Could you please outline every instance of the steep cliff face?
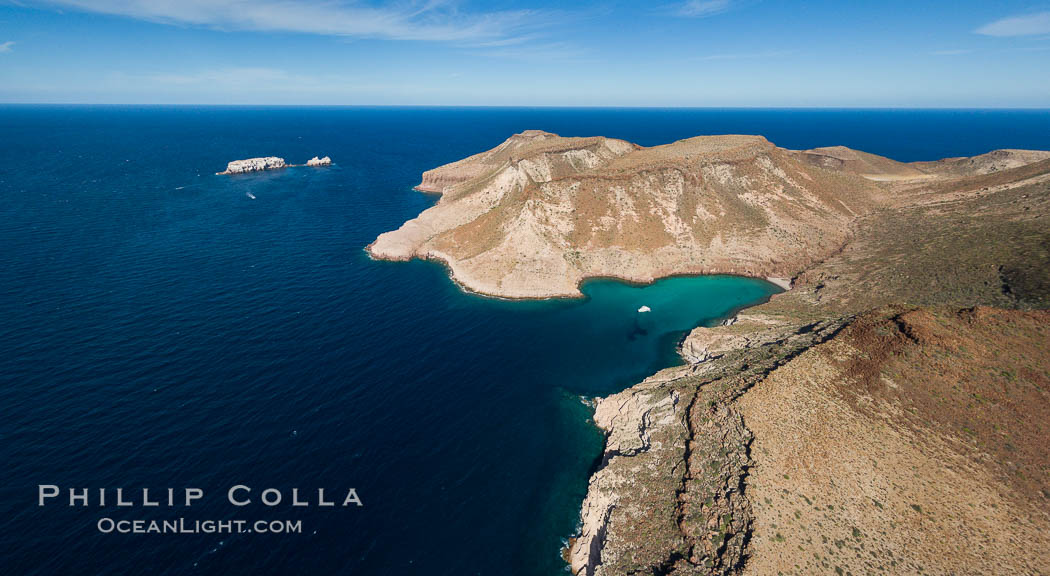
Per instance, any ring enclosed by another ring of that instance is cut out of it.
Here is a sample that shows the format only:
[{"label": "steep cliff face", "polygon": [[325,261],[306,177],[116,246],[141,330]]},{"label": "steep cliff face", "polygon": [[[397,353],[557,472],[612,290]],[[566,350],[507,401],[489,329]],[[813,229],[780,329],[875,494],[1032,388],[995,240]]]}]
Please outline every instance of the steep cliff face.
[{"label": "steep cliff face", "polygon": [[577,296],[579,282],[586,277],[607,276],[642,282],[677,273],[733,273],[757,276],[791,276],[795,271],[832,253],[847,240],[849,221],[881,204],[882,191],[866,178],[820,167],[757,136],[698,137],[648,149],[608,138],[564,138],[544,132],[526,132],[514,136],[492,150],[425,173],[420,189],[443,194],[438,204],[393,232],[382,234],[368,249],[373,256],[386,259],[431,258],[446,262],[456,280],[472,291],[507,297]]},{"label": "steep cliff face", "polygon": [[585,576],[813,573],[1045,573],[1050,570],[1049,439],[1044,423],[1050,412],[1048,314],[1005,309],[1050,308],[1050,152],[1003,150],[975,157],[906,164],[841,147],[790,152],[754,136],[699,137],[649,149],[606,138],[562,138],[545,132],[526,132],[487,152],[426,173],[419,188],[443,194],[437,205],[368,247],[380,259],[435,258],[447,262],[458,282],[481,293],[517,297],[576,295],[579,281],[591,275],[643,280],[674,273],[726,272],[790,278],[792,289],[716,328],[697,328],[681,343],[686,365],[664,370],[635,386],[598,402],[594,420],[607,434],[606,448],[582,506],[580,531],[565,550],[574,574]]},{"label": "steep cliff face", "polygon": [[285,168],[286,164],[284,158],[274,157],[261,157],[232,161],[228,163],[227,170],[217,174],[239,174],[259,171],[274,170]]},{"label": "steep cliff face", "polygon": [[[1050,331],[1046,311],[1007,310],[1050,307],[1050,161],[1009,153],[1037,160],[1001,170],[975,169],[958,160],[922,167],[923,175],[909,180],[884,179],[889,205],[857,219],[846,247],[796,275],[793,288],[715,328],[697,328],[681,344],[687,366],[668,369],[625,391],[600,401],[595,421],[609,433],[603,464],[592,477],[581,517],[582,530],[569,549],[573,573],[591,575],[650,574],[1046,573],[1048,569],[1050,438],[1044,425],[1050,406]],[[961,164],[967,165],[965,176],[928,173]],[[870,163],[836,168],[870,170]],[[910,170],[888,165],[883,174]],[[805,153],[819,161],[825,152]]]},{"label": "steep cliff face", "polygon": [[751,460],[752,435],[733,401],[793,355],[834,335],[841,325],[837,319],[802,328],[796,325],[778,324],[773,328],[763,320],[756,324],[744,319],[740,325],[771,330],[775,337],[760,341],[736,341],[739,347],[725,349],[717,356],[685,366],[666,369],[629,389],[599,401],[594,422],[609,434],[601,467],[593,474],[582,509],[580,533],[570,544],[568,557],[573,574],[591,576],[634,574],[733,574],[744,566],[753,523],[752,504],[744,491]]}]

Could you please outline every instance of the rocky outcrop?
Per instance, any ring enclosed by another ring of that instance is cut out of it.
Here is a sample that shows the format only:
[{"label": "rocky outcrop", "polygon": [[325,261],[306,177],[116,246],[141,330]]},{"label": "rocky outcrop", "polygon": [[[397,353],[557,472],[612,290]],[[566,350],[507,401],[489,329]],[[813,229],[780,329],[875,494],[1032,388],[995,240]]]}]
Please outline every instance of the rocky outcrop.
[{"label": "rocky outcrop", "polygon": [[237,174],[269,170],[281,169],[287,166],[284,159],[279,157],[259,157],[229,162],[226,171],[218,173],[221,174]]},{"label": "rocky outcrop", "polygon": [[[303,165],[287,164],[283,158],[277,157],[260,157],[229,162],[226,171],[217,173],[219,175],[248,173],[261,171],[274,170]],[[312,167],[319,167],[330,166],[332,162],[331,158],[327,156],[320,158],[315,156],[306,162],[305,166]]]},{"label": "rocky outcrop", "polygon": [[[682,482],[682,471],[676,465],[685,455],[685,401],[674,387],[674,381],[663,381],[657,376],[633,388],[599,401],[595,413],[595,423],[609,434],[601,466],[591,479],[588,493],[581,509],[581,532],[572,542],[567,553],[573,574],[589,576],[618,573],[618,567],[641,563],[659,563],[663,559],[654,557],[646,559],[649,554],[662,555],[667,548],[679,549],[685,544],[677,528],[675,486]],[[637,527],[646,527],[659,541],[637,538]]]},{"label": "rocky outcrop", "polygon": [[666,275],[723,273],[767,277],[787,288],[799,272],[832,256],[850,241],[853,224],[860,218],[899,202],[902,190],[932,183],[951,185],[959,179],[987,173],[997,174],[1050,157],[1046,152],[1006,150],[966,159],[907,164],[842,147],[795,151],[779,148],[760,136],[703,136],[649,148],[610,138],[566,138],[542,131],[525,131],[489,151],[425,172],[417,189],[442,194],[437,204],[395,230],[382,234],[366,249],[375,258],[394,260],[418,258],[444,261],[456,281],[471,291],[502,297],[527,298],[580,295],[579,282],[590,277],[612,277],[644,283]]},{"label": "rocky outcrop", "polygon": [[1050,151],[1030,150],[1004,149],[993,151],[973,157],[952,158],[929,162],[916,163],[915,166],[929,173],[962,176],[982,175],[1005,171],[1050,159]]},{"label": "rocky outcrop", "polygon": [[966,176],[881,181],[893,197],[889,206],[856,219],[847,246],[794,276],[791,289],[717,327],[695,329],[682,343],[682,354],[692,363],[663,371],[635,387],[600,401],[598,421],[610,438],[602,464],[592,478],[581,516],[583,529],[570,548],[573,573],[590,575],[667,574],[910,573],[1041,574],[1050,571],[1046,534],[1050,534],[1045,478],[1050,466],[1050,444],[1044,424],[1050,415],[1047,391],[1050,362],[1046,312],[985,308],[979,304],[1022,308],[1050,306],[1050,160],[1043,161]]},{"label": "rocky outcrop", "polygon": [[[626,391],[598,401],[594,422],[608,434],[602,464],[592,477],[581,512],[581,533],[571,542],[568,555],[573,573],[594,576],[629,574],[730,574],[743,565],[751,522],[751,506],[743,491],[750,461],[749,448],[752,437],[732,401],[785,359],[834,333],[840,325],[830,322],[803,328],[778,324],[763,341],[735,340],[740,348],[726,348],[723,354],[695,365],[667,369]],[[732,330],[735,325],[708,330],[713,331]],[[743,324],[762,324],[762,320],[746,320]]]},{"label": "rocky outcrop", "polygon": [[1050,374],[1045,314],[1008,315],[976,331],[985,309],[956,311],[948,317],[927,310],[899,313],[903,305],[1050,307],[1050,153],[1006,150],[971,158],[907,164],[841,147],[791,152],[755,136],[699,137],[649,149],[608,138],[567,138],[531,130],[512,137],[496,148],[425,173],[419,189],[442,194],[437,204],[367,247],[374,258],[428,258],[446,262],[455,280],[477,292],[508,297],[575,296],[581,279],[600,275],[645,282],[669,274],[721,272],[769,277],[788,290],[716,327],[695,329],[680,344],[687,365],[664,370],[627,390],[598,401],[594,419],[608,438],[582,507],[580,532],[565,551],[573,573],[585,576],[893,572],[942,574],[973,572],[1046,573],[1050,516],[1045,511],[1048,432],[1045,376]]},{"label": "rocky outcrop", "polygon": [[679,354],[689,364],[699,364],[720,358],[730,352],[756,348],[783,340],[786,336],[798,330],[798,326],[792,325],[781,318],[751,313],[741,313],[723,321],[719,327],[697,327],[684,337],[679,346]]},{"label": "rocky outcrop", "polygon": [[773,341],[778,336],[774,333],[755,333],[750,330],[728,330],[724,327],[714,328],[698,327],[690,332],[682,342],[680,348],[680,355],[689,363],[696,364],[720,357],[728,352],[751,347]]},{"label": "rocky outcrop", "polygon": [[515,135],[496,148],[425,173],[419,189],[443,194],[436,205],[394,231],[382,234],[367,249],[373,257],[398,261],[416,257],[445,261],[456,281],[472,291],[504,297],[580,296],[578,285],[584,278],[602,276],[644,282],[676,273],[721,273],[788,278],[808,264],[827,256],[849,239],[849,221],[881,204],[880,191],[870,180],[817,167],[757,136],[703,136],[649,149],[610,138],[563,138],[550,133],[531,131]]}]

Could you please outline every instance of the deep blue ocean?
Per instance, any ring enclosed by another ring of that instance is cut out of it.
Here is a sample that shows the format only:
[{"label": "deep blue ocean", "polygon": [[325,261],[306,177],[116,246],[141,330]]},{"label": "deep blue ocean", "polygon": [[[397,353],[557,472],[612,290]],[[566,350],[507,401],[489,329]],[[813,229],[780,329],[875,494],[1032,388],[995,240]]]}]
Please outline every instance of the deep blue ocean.
[{"label": "deep blue ocean", "polygon": [[[0,574],[182,574],[563,575],[560,547],[572,533],[602,439],[582,398],[616,392],[677,361],[674,345],[684,332],[766,298],[776,289],[760,280],[727,277],[673,278],[642,288],[604,280],[585,283],[586,299],[516,302],[483,298],[460,291],[437,264],[374,262],[362,250],[369,242],[430,206],[436,198],[412,190],[423,171],[497,145],[514,132],[541,129],[572,136],[608,135],[650,146],[700,134],[760,133],[782,147],[801,148],[840,144],[906,161],[978,154],[997,148],[1050,148],[1050,111],[979,111],[116,107],[0,106]],[[102,520],[300,520],[301,534],[102,534],[96,526]],[[206,495],[191,508],[97,507],[97,488],[120,488],[137,501],[143,489],[200,487]],[[295,163],[329,154],[336,165],[231,177],[215,175],[229,160],[274,154]],[[236,484],[283,490],[284,505],[231,507],[224,492]],[[353,486],[364,507],[316,507],[318,487],[338,502]],[[91,487],[90,507],[69,507],[66,489]],[[38,507],[39,484],[59,485],[64,495]],[[305,508],[286,505],[295,486],[314,504]]]}]

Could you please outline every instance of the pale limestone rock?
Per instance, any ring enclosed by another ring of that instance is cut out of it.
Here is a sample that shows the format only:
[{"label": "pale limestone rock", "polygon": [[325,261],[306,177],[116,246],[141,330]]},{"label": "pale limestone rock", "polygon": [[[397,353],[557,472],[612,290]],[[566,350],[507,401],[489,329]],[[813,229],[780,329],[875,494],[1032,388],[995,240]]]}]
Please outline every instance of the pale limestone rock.
[{"label": "pale limestone rock", "polygon": [[260,157],[241,160],[236,160],[228,163],[227,170],[218,174],[236,174],[285,168],[287,166],[284,159],[279,157]]},{"label": "pale limestone rock", "polygon": [[622,492],[635,489],[635,478],[624,476],[616,471],[621,468],[607,466],[614,459],[623,458],[630,459],[652,452],[660,452],[665,448],[662,442],[653,440],[654,432],[683,426],[681,400],[677,391],[661,388],[666,381],[659,377],[670,371],[664,371],[632,388],[597,401],[594,417],[595,424],[608,433],[603,456],[603,467],[591,477],[587,495],[581,508],[581,531],[568,550],[571,572],[576,575],[595,576],[604,549],[611,513],[616,506]]},{"label": "pale limestone rock", "polygon": [[847,239],[850,220],[880,205],[882,192],[870,182],[829,173],[799,160],[795,153],[776,147],[762,137],[738,135],[699,137],[649,149],[609,138],[564,138],[544,132],[530,131],[515,135],[493,149],[424,173],[419,189],[443,195],[437,204],[397,230],[381,234],[367,249],[373,257],[400,261],[415,257],[445,261],[457,282],[473,291],[501,297],[532,298],[581,295],[578,284],[588,277],[613,277],[643,284],[668,275],[725,273],[762,277],[787,277],[842,246]]},{"label": "pale limestone rock", "polygon": [[681,344],[681,356],[691,364],[701,363],[721,356],[727,352],[749,346],[751,338],[747,335],[730,333],[721,328],[714,328],[698,327],[691,331]]},{"label": "pale limestone rock", "polygon": [[681,356],[690,364],[701,364],[720,357],[729,352],[762,346],[783,339],[797,330],[799,326],[787,326],[777,319],[759,315],[740,314],[724,321],[717,327],[698,327],[693,329],[681,343],[679,350]]}]

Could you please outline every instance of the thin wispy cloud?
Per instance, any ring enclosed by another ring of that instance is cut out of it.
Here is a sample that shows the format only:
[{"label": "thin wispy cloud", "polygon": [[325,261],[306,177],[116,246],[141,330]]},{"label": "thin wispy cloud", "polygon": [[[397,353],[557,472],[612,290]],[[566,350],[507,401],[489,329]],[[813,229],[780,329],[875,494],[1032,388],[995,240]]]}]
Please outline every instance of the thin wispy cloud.
[{"label": "thin wispy cloud", "polygon": [[507,59],[512,60],[555,63],[584,62],[590,54],[589,50],[567,42],[548,42],[540,43],[502,46],[483,50],[479,54],[490,57]]},{"label": "thin wispy cloud", "polygon": [[43,0],[32,4],[119,16],[159,23],[196,26],[227,30],[286,32],[366,38],[431,41],[459,41],[496,39],[511,35],[517,28],[528,23],[537,13],[527,10],[516,10],[470,13],[459,10],[455,4],[446,0],[415,0],[389,6],[369,6],[346,0],[322,0],[302,1],[280,0]]},{"label": "thin wispy cloud", "polygon": [[721,53],[699,56],[693,59],[700,61],[742,60],[781,58],[787,56],[797,53],[797,50],[772,50],[770,51],[739,53]]},{"label": "thin wispy cloud", "polygon": [[239,102],[265,102],[277,98],[282,101],[299,102],[305,96],[325,99],[329,102],[341,102],[344,98],[373,97],[380,95],[405,97],[421,94],[439,94],[448,87],[421,82],[416,79],[392,80],[366,76],[355,76],[342,73],[328,73],[314,74],[269,67],[221,67],[217,68],[177,71],[135,72],[111,71],[101,77],[106,88],[133,93],[137,91],[160,92],[166,102],[193,102],[203,94],[218,102],[228,102],[231,98]]},{"label": "thin wispy cloud", "polygon": [[13,41],[6,41],[0,44],[0,53],[7,53],[12,52],[13,46],[17,43]]},{"label": "thin wispy cloud", "polygon": [[110,72],[107,77],[114,86],[159,89],[166,93],[216,91],[226,93],[265,92],[269,93],[295,91],[307,93],[343,91],[363,85],[361,80],[338,75],[322,76],[290,72],[281,68],[258,67],[222,67],[209,69],[169,72],[152,72],[140,73]]},{"label": "thin wispy cloud", "polygon": [[693,18],[700,18],[707,17],[722,13],[727,11],[734,6],[732,0],[689,0],[683,4],[679,5],[675,11],[678,15]]},{"label": "thin wispy cloud", "polygon": [[539,35],[524,35],[520,36],[515,36],[493,40],[484,41],[473,43],[470,46],[481,48],[486,48],[510,46],[520,45],[537,39]]},{"label": "thin wispy cloud", "polygon": [[219,69],[198,71],[190,73],[158,73],[126,77],[136,81],[146,81],[169,86],[219,85],[234,86],[253,86],[259,84],[285,83],[294,79],[301,80],[303,77],[295,78],[285,70],[265,67],[235,67]]},{"label": "thin wispy cloud", "polygon": [[1050,11],[1026,15],[1009,17],[994,21],[975,30],[979,34],[1000,37],[1028,36],[1050,34]]},{"label": "thin wispy cloud", "polygon": [[939,56],[955,56],[969,54],[974,51],[971,49],[946,49],[944,50],[936,50],[931,52],[932,55]]}]

